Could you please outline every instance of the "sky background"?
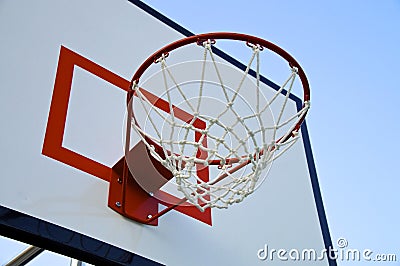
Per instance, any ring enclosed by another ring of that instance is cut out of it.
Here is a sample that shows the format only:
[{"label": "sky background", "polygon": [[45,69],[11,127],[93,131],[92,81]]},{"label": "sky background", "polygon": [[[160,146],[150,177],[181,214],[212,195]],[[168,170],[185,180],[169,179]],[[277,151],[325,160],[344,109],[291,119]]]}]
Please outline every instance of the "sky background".
[{"label": "sky background", "polygon": [[[307,1],[278,1],[264,0],[242,1],[165,1],[147,0],[146,3],[192,32],[199,33],[218,31],[228,31],[245,33],[261,37],[277,44],[293,55],[305,70],[311,86],[311,109],[307,118],[307,123],[330,232],[333,243],[340,237],[345,237],[351,249],[370,249],[377,253],[397,254],[397,262],[373,264],[380,265],[400,265],[400,217],[398,205],[400,201],[398,167],[400,162],[397,152],[400,148],[397,135],[400,130],[397,107],[400,96],[400,87],[398,83],[400,55],[400,0],[373,1],[369,0]],[[0,263],[4,263],[23,249],[26,245],[0,238]],[[68,265],[68,259],[47,253],[28,265]],[[363,262],[339,262],[338,265],[364,265]]]}]

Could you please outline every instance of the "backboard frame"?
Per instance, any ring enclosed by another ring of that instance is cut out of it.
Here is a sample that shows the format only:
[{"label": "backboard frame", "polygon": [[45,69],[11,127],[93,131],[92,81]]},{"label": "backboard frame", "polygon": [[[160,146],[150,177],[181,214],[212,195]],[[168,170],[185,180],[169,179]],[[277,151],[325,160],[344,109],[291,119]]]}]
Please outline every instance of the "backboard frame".
[{"label": "backboard frame", "polygon": [[[8,208],[4,206],[0,206],[0,234],[4,236],[28,243],[93,264],[99,265],[112,263],[115,265],[163,265],[152,260],[84,235],[22,213]],[[306,154],[306,158],[311,180],[314,199],[316,206],[324,244],[327,249],[332,246],[332,244],[320,190],[308,132],[306,122],[304,122],[301,127],[302,140]],[[131,3],[170,27],[184,36],[192,36],[194,34],[140,1],[134,0],[127,0]],[[221,51],[214,48],[214,53],[224,59],[231,64],[241,69],[246,68],[243,64]],[[260,80],[276,90],[278,86],[263,76]],[[298,109],[302,107],[302,103],[300,99],[293,95],[289,96],[297,105]],[[329,265],[336,265],[335,260],[329,260]],[[254,71],[249,73],[255,75]]]}]

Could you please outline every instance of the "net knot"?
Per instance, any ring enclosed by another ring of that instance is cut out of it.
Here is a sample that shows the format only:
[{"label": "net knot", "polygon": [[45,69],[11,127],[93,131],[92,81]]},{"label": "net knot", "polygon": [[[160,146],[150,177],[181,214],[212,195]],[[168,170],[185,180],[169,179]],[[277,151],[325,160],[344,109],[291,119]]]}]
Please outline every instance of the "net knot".
[{"label": "net knot", "polygon": [[159,57],[154,59],[154,63],[159,63],[165,61],[165,60],[169,55],[169,53],[164,53]]}]

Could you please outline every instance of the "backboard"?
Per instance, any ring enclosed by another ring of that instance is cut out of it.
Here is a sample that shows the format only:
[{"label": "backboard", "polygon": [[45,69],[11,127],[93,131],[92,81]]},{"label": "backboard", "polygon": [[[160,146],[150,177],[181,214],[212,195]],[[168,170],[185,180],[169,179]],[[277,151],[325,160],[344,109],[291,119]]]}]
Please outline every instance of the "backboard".
[{"label": "backboard", "polygon": [[[143,61],[155,51],[167,44],[193,34],[139,1],[27,1],[23,6],[15,1],[4,2],[0,11],[0,33],[6,38],[0,45],[4,55],[1,65],[2,102],[0,115],[5,126],[2,131],[3,171],[0,192],[0,230],[2,235],[29,243],[94,264],[137,265],[186,265],[189,260],[191,265],[263,265],[268,260],[274,260],[274,264],[291,262],[270,257],[259,259],[272,249],[298,250],[311,249],[320,251],[332,245],[322,202],[306,125],[302,125],[300,139],[287,154],[278,159],[270,169],[268,177],[248,199],[225,210],[211,209],[201,212],[194,208],[173,210],[156,221],[157,226],[145,225],[126,218],[111,209],[119,206],[117,200],[110,202],[108,196],[111,185],[110,171],[124,157],[126,110],[126,92],[133,74]],[[219,59],[228,69],[243,68],[243,64],[219,50]],[[335,265],[335,261],[326,258],[310,261],[314,265]],[[297,109],[300,99],[292,95],[289,108]],[[277,86],[271,81],[263,79],[264,84],[274,90]],[[168,186],[161,189],[171,197],[176,196]],[[167,206],[157,203],[153,208],[161,210]],[[133,147],[140,142],[133,136]],[[137,166],[142,164],[134,161]]]}]

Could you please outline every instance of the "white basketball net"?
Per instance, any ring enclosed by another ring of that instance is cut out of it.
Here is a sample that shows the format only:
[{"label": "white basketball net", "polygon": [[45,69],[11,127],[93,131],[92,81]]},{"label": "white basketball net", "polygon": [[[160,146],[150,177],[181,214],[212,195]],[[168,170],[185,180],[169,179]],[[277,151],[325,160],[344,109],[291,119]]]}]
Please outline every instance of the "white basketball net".
[{"label": "white basketball net", "polygon": [[[152,128],[151,133],[138,124],[136,120],[132,122],[132,127],[137,131],[153,157],[171,172],[175,178],[178,190],[182,192],[189,202],[202,211],[209,207],[226,208],[231,204],[240,202],[254,191],[262,176],[263,170],[293,145],[298,138],[298,130],[296,124],[303,120],[309,108],[309,102],[304,103],[304,107],[292,116],[283,118],[284,111],[297,74],[297,68],[291,68],[289,76],[267,103],[261,104],[260,79],[259,68],[261,47],[257,45],[251,45],[252,55],[240,81],[234,91],[228,91],[215,60],[211,47],[211,41],[203,42],[204,49],[204,65],[208,56],[214,65],[214,69],[218,78],[218,84],[224,95],[222,100],[224,106],[221,111],[212,117],[200,114],[200,106],[207,103],[202,102],[204,82],[204,69],[201,75],[202,80],[198,81],[198,96],[195,103],[186,97],[181,85],[176,82],[166,62],[166,55],[157,60],[161,67],[161,71],[164,80],[166,100],[169,104],[172,111],[168,114],[153,107],[152,101],[147,98],[138,84],[133,84],[133,89],[143,109],[149,114],[147,119]],[[240,110],[235,110],[235,104],[240,97],[240,91],[254,61],[256,74],[255,82],[257,97],[253,115],[241,116]],[[174,86],[189,107],[193,118],[188,122],[181,121],[175,116],[171,93],[172,88],[167,85],[167,78],[173,80]],[[280,102],[281,107],[278,113],[274,113],[275,120],[273,126],[266,126],[262,118],[263,114],[270,111],[269,107],[278,97],[284,95],[284,100]],[[218,167],[219,173],[216,177],[210,180],[205,180],[198,172],[207,167]],[[169,128],[169,134],[163,134],[160,124],[153,117],[154,113],[160,117]],[[236,119],[229,125],[221,122],[222,117],[228,113]],[[200,119],[206,123],[206,127],[202,129],[194,126],[195,119]],[[238,125],[248,133],[244,137],[235,133]],[[151,141],[162,148],[162,152],[156,150]],[[277,131],[284,127],[286,133],[277,135]],[[179,139],[174,139],[177,131],[182,132]],[[192,137],[196,132],[200,137],[195,141]],[[219,166],[213,166],[209,164],[218,160]],[[232,146],[229,140],[234,140],[237,146]],[[258,121],[258,126],[254,129],[254,120]],[[223,132],[216,135],[212,132]],[[215,145],[209,146],[210,141]]]}]

